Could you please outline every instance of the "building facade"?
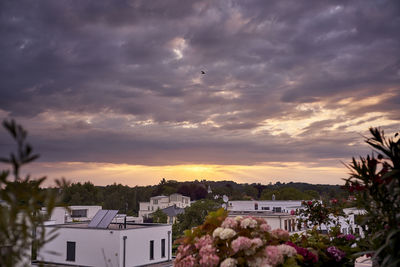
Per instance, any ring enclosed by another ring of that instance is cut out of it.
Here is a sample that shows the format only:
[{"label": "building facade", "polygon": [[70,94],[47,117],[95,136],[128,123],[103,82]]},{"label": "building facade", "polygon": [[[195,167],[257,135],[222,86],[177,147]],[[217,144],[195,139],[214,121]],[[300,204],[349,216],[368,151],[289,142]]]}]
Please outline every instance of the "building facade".
[{"label": "building facade", "polygon": [[152,213],[158,209],[164,209],[171,206],[175,206],[179,208],[184,208],[190,206],[190,197],[187,197],[180,194],[172,194],[169,196],[159,196],[151,197],[149,202],[140,202],[139,205],[139,217],[143,218],[144,217],[148,217],[149,214]]},{"label": "building facade", "polygon": [[233,211],[263,211],[278,212],[289,213],[293,210],[294,211],[302,207],[302,201],[292,200],[260,200],[258,201],[253,200],[249,201],[228,201],[228,210]]},{"label": "building facade", "polygon": [[120,224],[111,224],[105,229],[88,227],[88,223],[72,223],[74,224],[54,225],[50,225],[46,226],[46,231],[50,231],[56,229],[57,237],[44,245],[38,253],[37,259],[39,263],[60,264],[78,266],[119,266],[124,267],[139,266],[170,261],[172,256],[172,248],[171,225],[159,224],[127,224],[126,228]]}]

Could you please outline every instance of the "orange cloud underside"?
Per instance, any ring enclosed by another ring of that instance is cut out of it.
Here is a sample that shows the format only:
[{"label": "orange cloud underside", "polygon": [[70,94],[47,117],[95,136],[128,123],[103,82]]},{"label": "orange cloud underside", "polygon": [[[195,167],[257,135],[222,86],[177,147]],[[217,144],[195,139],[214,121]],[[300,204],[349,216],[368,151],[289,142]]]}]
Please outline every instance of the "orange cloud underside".
[{"label": "orange cloud underside", "polygon": [[163,178],[170,180],[184,181],[193,180],[232,180],[241,183],[260,183],[267,184],[270,182],[302,182],[306,180],[310,183],[337,184],[343,184],[342,178],[346,178],[346,168],[339,163],[337,166],[326,167],[322,166],[304,166],[304,163],[290,162],[285,163],[279,162],[271,162],[259,165],[248,166],[242,165],[181,165],[159,166],[130,165],[126,164],[95,163],[76,162],[59,162],[55,163],[35,163],[24,170],[30,173],[33,177],[37,177],[45,175],[48,176],[47,185],[52,185],[54,179],[63,177],[72,182],[81,182],[90,181],[97,185],[106,185],[114,183],[119,183],[130,186],[141,185],[148,185],[157,184]]}]

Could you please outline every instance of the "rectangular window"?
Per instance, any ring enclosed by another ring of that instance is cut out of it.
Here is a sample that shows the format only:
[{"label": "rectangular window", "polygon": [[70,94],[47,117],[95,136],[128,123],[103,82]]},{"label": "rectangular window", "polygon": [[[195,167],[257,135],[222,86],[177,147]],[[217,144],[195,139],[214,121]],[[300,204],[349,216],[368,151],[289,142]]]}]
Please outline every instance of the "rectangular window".
[{"label": "rectangular window", "polygon": [[[291,232],[291,228],[292,224],[291,226],[291,220],[288,220],[288,229],[287,230],[290,232]],[[285,230],[286,230],[286,229],[285,229]]]},{"label": "rectangular window", "polygon": [[273,212],[282,212],[282,211],[281,207],[273,207]]},{"label": "rectangular window", "polygon": [[153,202],[153,204],[158,204],[158,200],[154,199]]},{"label": "rectangular window", "polygon": [[262,210],[270,210],[270,207],[262,207]]},{"label": "rectangular window", "polygon": [[154,240],[150,240],[150,260],[153,260],[154,258]]},{"label": "rectangular window", "polygon": [[165,256],[165,239],[161,239],[161,257],[164,258]]},{"label": "rectangular window", "polygon": [[257,210],[258,210],[258,203],[255,203],[254,205],[254,209]]},{"label": "rectangular window", "polygon": [[288,225],[287,220],[284,220],[284,226],[285,230],[288,230],[287,227],[288,229]]},{"label": "rectangular window", "polygon": [[87,211],[89,210],[85,209],[75,209],[77,210],[72,210],[71,212],[71,216],[72,218],[76,218],[87,217]]},{"label": "rectangular window", "polygon": [[67,256],[66,261],[75,261],[75,255],[76,243],[74,242],[67,241]]}]

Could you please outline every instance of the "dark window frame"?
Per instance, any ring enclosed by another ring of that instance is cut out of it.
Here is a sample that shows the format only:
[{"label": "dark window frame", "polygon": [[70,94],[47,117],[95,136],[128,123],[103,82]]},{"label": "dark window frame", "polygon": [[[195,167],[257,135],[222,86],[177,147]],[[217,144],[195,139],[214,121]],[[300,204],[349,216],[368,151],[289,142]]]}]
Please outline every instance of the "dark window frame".
[{"label": "dark window frame", "polygon": [[66,246],[67,250],[66,257],[66,261],[76,262],[76,242],[72,241],[67,241],[67,245]]},{"label": "dark window frame", "polygon": [[166,256],[166,248],[165,250],[166,246],[166,239],[161,239],[161,258],[165,258]]},{"label": "dark window frame", "polygon": [[150,260],[154,260],[154,240],[150,240]]}]

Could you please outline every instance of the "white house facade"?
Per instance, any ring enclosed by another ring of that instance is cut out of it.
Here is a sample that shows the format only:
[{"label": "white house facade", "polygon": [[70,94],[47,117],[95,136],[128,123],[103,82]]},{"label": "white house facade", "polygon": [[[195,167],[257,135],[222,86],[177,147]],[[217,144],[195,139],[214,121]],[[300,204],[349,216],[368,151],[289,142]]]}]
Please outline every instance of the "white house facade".
[{"label": "white house facade", "polygon": [[172,194],[169,196],[159,196],[151,197],[149,202],[140,202],[139,205],[139,217],[144,218],[142,217],[146,217],[151,213],[152,213],[158,209],[164,209],[171,206],[175,206],[179,208],[184,208],[190,206],[190,197],[187,197],[180,194]]},{"label": "white house facade", "polygon": [[292,200],[252,200],[248,201],[228,201],[228,210],[233,211],[263,211],[280,212],[284,212],[289,213],[293,210],[299,209],[302,205],[302,201]]},{"label": "white house facade", "polygon": [[111,224],[105,229],[88,227],[88,223],[72,223],[74,224],[54,225],[50,225],[46,226],[46,232],[56,228],[58,236],[43,246],[38,253],[37,261],[43,263],[72,265],[75,266],[119,266],[124,267],[139,266],[170,261],[172,256],[171,225],[157,224],[127,224],[126,228],[121,224]]}]

